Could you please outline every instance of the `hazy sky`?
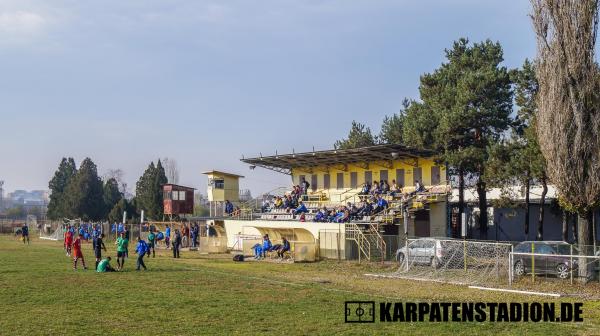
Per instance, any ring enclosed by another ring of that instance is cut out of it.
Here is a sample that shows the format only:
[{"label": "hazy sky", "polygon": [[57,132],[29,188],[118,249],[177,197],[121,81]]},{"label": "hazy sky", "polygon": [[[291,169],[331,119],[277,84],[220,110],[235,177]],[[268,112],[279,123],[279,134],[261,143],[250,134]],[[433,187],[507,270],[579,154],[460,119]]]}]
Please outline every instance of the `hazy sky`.
[{"label": "hazy sky", "polygon": [[62,156],[73,156],[78,163],[88,155],[97,163],[100,173],[121,167],[131,188],[150,161],[169,156],[178,162],[181,184],[193,186],[205,192],[205,170],[220,169],[246,175],[241,185],[257,194],[290,183],[287,176],[258,168],[252,171],[238,160],[244,155],[269,154],[331,148],[334,141],[346,135],[353,118],[367,124],[377,133],[384,115],[397,112],[404,97],[417,97],[419,76],[438,67],[443,60],[443,50],[462,36],[476,42],[488,38],[503,44],[506,67],[516,67],[535,55],[535,41],[528,16],[528,0],[379,1],[303,1],[269,0],[253,1],[137,0],[0,0],[0,180],[5,180],[5,189],[45,189]]}]

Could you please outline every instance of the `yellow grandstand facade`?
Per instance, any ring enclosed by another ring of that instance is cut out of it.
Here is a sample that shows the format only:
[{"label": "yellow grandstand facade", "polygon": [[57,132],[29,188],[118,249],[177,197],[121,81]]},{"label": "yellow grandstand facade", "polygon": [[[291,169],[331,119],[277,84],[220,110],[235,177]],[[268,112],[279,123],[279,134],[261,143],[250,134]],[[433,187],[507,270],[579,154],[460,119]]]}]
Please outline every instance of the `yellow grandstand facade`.
[{"label": "yellow grandstand facade", "polygon": [[[338,149],[300,153],[282,154],[241,159],[252,168],[259,167],[290,175],[291,184],[283,196],[276,196],[279,202],[281,198],[289,200],[293,194],[299,201],[292,206],[276,202],[249,221],[225,220],[225,226],[239,235],[264,234],[268,231],[277,236],[276,232],[284,233],[291,229],[311,233],[316,257],[389,259],[396,246],[407,237],[447,236],[448,222],[447,198],[451,190],[448,180],[446,167],[437,163],[434,152],[415,149],[395,144],[388,144],[350,149]],[[319,217],[323,212],[337,214],[341,217]],[[231,244],[235,244],[236,238],[231,238],[227,233]],[[303,243],[310,243],[311,239],[303,238]],[[303,190],[298,197],[298,186]],[[296,207],[303,210],[301,214]]]}]

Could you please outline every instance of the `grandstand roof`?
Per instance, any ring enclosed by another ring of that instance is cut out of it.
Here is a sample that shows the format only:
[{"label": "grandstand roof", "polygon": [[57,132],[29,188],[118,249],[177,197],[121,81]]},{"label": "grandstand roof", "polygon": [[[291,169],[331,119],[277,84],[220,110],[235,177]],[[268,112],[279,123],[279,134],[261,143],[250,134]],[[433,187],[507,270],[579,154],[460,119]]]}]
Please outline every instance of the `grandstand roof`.
[{"label": "grandstand roof", "polygon": [[325,166],[330,166],[376,162],[389,162],[397,160],[404,160],[409,161],[416,166],[418,158],[432,157],[436,153],[428,150],[421,150],[397,144],[385,144],[349,149],[338,149],[286,154],[279,154],[272,156],[263,156],[252,158],[242,158],[241,161],[253,166],[257,166],[287,174],[291,174],[292,168],[305,168]]}]

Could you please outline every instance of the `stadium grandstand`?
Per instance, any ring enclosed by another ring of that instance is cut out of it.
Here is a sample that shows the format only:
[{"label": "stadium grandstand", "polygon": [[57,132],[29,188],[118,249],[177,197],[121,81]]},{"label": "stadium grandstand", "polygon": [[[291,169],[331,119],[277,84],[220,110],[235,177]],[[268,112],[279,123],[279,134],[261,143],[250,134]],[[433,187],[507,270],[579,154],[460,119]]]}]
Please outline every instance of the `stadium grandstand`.
[{"label": "stadium grandstand", "polygon": [[290,188],[281,188],[252,201],[240,204],[241,211],[223,221],[229,248],[245,250],[266,234],[275,242],[283,237],[301,245],[302,254],[297,247],[294,259],[307,260],[326,257],[345,259],[359,259],[376,260],[390,258],[390,254],[405,236],[446,236],[447,220],[447,202],[451,189],[447,180],[446,167],[438,165],[433,158],[435,153],[395,144],[388,144],[350,149],[339,149],[246,158],[241,159],[252,168],[260,167],[291,176]]}]

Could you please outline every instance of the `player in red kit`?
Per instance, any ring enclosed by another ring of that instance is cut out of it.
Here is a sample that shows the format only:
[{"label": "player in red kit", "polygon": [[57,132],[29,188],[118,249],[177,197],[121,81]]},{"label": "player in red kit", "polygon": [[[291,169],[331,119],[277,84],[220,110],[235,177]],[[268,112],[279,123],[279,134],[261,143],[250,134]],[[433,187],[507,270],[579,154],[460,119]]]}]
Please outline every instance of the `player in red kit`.
[{"label": "player in red kit", "polygon": [[72,248],[73,254],[73,258],[74,262],[73,267],[75,271],[77,268],[77,263],[78,259],[81,259],[84,269],[87,269],[81,248],[81,240],[83,236],[82,234],[79,234],[73,243],[73,250]]},{"label": "player in red kit", "polygon": [[71,253],[73,241],[73,233],[69,228],[65,234],[65,246],[66,254],[67,256],[71,256]]}]

